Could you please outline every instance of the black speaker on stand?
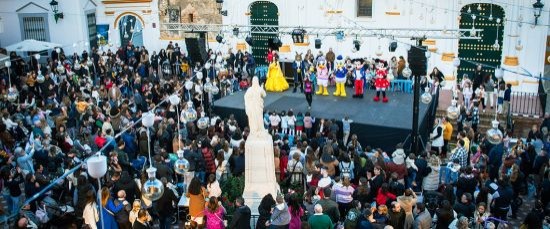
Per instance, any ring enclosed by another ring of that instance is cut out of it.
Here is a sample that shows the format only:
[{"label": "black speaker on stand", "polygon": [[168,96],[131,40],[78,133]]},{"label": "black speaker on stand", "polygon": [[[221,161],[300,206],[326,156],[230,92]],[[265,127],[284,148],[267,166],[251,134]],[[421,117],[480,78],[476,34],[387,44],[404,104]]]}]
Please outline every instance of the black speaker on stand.
[{"label": "black speaker on stand", "polygon": [[423,76],[427,75],[427,59],[425,55],[427,48],[426,46],[416,47],[417,46],[412,46],[410,50],[408,52],[408,56],[407,61],[412,72],[412,76]]}]

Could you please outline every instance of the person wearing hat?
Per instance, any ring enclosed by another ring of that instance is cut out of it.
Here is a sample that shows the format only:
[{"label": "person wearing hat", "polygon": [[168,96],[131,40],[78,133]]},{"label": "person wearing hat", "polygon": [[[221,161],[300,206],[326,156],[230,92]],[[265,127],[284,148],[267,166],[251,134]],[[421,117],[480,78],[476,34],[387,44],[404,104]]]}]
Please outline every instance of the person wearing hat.
[{"label": "person wearing hat", "polygon": [[337,58],[336,65],[335,75],[336,87],[336,91],[332,95],[337,96],[346,97],[345,85],[346,79],[347,70],[344,66],[344,63],[343,58],[340,54]]},{"label": "person wearing hat", "polygon": [[364,83],[366,79],[366,72],[364,68],[362,67],[364,66],[362,60],[358,59],[359,60],[355,60],[355,69],[352,74],[353,74],[355,90],[355,95],[354,93],[353,98],[363,98],[364,88]]}]

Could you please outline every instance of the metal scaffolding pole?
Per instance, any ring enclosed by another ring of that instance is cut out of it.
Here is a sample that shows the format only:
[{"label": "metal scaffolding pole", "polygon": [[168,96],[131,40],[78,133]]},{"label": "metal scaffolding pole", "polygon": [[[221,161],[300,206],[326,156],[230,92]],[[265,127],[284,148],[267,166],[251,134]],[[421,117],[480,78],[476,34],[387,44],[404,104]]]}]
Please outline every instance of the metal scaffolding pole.
[{"label": "metal scaffolding pole", "polygon": [[335,36],[342,33],[348,36],[358,37],[413,38],[448,39],[472,39],[477,40],[482,38],[477,35],[484,30],[480,29],[438,29],[416,28],[387,28],[353,27],[322,27],[312,26],[298,27],[284,26],[262,25],[234,25],[212,24],[169,23],[161,23],[160,28],[161,32],[188,32],[199,33],[204,32],[227,33],[232,33],[234,28],[239,28],[239,32],[246,35],[251,33],[262,34],[271,34],[275,33],[285,35],[291,35],[295,29],[303,29],[308,34],[320,36]]}]

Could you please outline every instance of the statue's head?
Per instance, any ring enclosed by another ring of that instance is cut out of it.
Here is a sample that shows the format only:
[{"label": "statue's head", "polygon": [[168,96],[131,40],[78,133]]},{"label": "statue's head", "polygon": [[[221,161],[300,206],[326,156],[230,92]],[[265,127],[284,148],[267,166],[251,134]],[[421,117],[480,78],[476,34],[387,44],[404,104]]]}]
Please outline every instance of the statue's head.
[{"label": "statue's head", "polygon": [[257,76],[254,76],[252,80],[252,86],[259,86],[259,80]]}]

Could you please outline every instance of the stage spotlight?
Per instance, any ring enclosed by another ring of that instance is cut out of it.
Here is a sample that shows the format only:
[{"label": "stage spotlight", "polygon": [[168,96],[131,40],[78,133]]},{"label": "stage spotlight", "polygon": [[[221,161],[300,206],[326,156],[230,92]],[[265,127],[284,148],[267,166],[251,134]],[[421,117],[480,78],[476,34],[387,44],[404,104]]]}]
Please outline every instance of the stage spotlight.
[{"label": "stage spotlight", "polygon": [[252,35],[251,37],[250,35],[246,37],[245,40],[248,45],[253,46],[253,40]]},{"label": "stage spotlight", "polygon": [[322,43],[321,39],[317,38],[316,40],[315,38],[315,47],[316,49],[320,49],[322,45]]},{"label": "stage spotlight", "polygon": [[353,42],[355,49],[359,51],[361,46],[361,41],[359,40],[354,40]]},{"label": "stage spotlight", "polygon": [[275,37],[274,39],[273,37],[273,44],[278,47],[281,47],[282,46],[282,42],[279,37]]},{"label": "stage spotlight", "polygon": [[239,34],[239,28],[234,28],[233,30],[233,34],[234,36],[238,36]]},{"label": "stage spotlight", "polygon": [[220,34],[219,33],[216,37],[216,41],[219,43],[222,43],[223,41],[223,36]]},{"label": "stage spotlight", "polygon": [[304,43],[304,36],[306,32],[304,29],[294,29],[292,33],[292,38],[294,43]]},{"label": "stage spotlight", "polygon": [[391,42],[389,46],[389,51],[391,52],[395,52],[395,51],[397,48],[397,42]]}]

